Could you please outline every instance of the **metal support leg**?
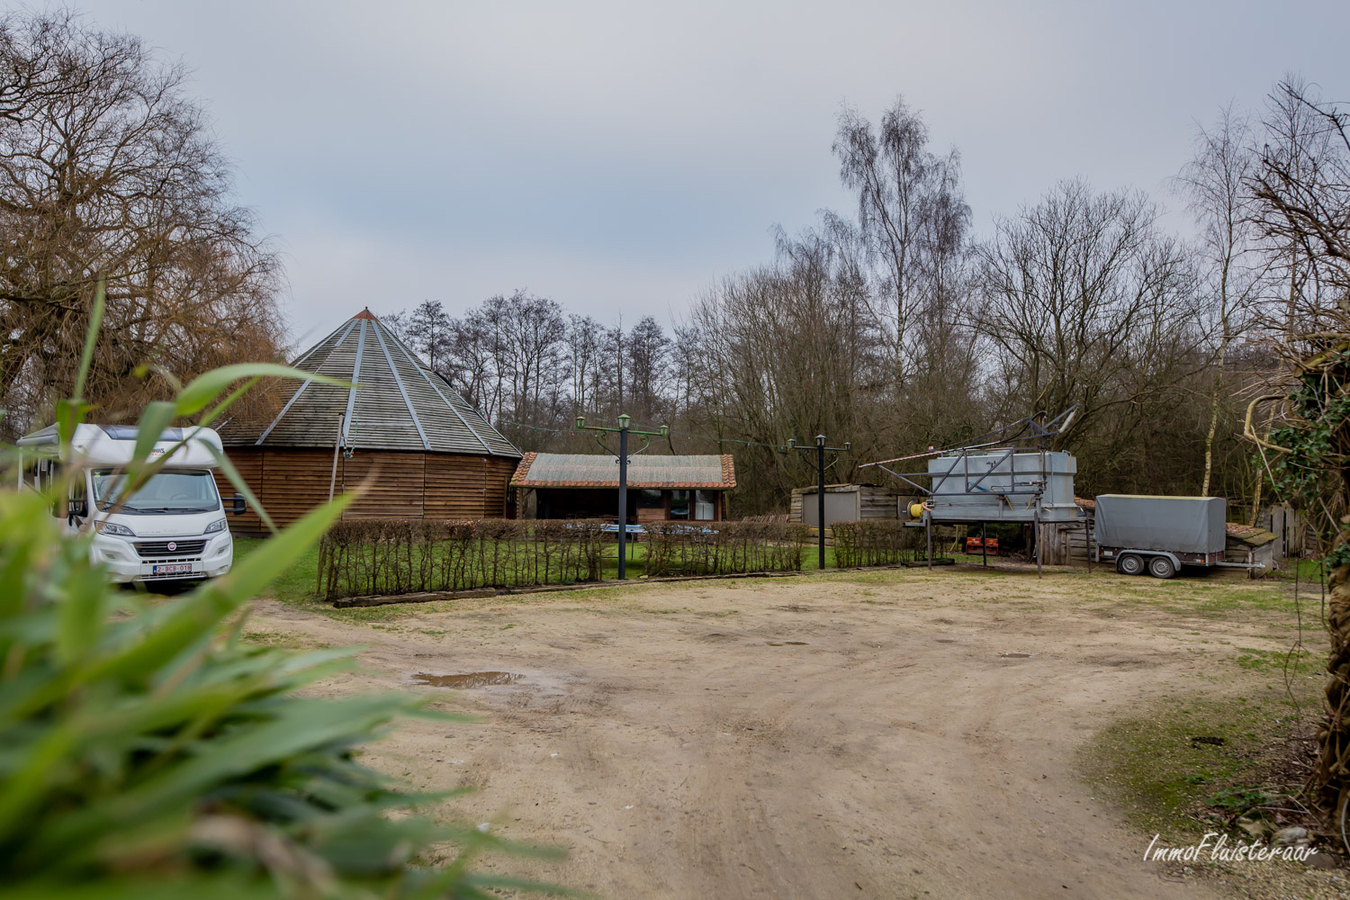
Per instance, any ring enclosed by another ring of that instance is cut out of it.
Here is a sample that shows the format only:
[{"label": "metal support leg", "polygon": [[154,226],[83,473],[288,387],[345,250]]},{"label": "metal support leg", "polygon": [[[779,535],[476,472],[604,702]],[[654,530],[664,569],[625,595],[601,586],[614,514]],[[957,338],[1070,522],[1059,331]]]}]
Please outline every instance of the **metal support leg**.
[{"label": "metal support leg", "polygon": [[987,568],[987,523],[981,522],[981,538],[982,560],[982,565]]},{"label": "metal support leg", "polygon": [[925,516],[927,543],[927,567],[931,570],[933,567],[933,549],[932,522],[930,514],[926,512]]},{"label": "metal support leg", "polygon": [[1033,520],[1033,535],[1036,545],[1036,557],[1038,578],[1042,577],[1043,553],[1043,545],[1040,527],[1039,512],[1035,512]]},{"label": "metal support leg", "polygon": [[1092,559],[1093,555],[1092,546],[1092,531],[1090,521],[1086,518],[1084,519],[1085,537],[1085,546],[1087,557],[1087,563],[1088,573],[1090,574],[1092,570]]}]

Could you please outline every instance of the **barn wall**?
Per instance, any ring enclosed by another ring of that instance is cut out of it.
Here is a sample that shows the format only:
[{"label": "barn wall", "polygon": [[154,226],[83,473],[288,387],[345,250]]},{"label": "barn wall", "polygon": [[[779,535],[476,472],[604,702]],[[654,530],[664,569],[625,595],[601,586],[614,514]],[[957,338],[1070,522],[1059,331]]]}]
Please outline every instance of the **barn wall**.
[{"label": "barn wall", "polygon": [[[262,451],[249,448],[232,448],[226,455],[254,495],[260,496],[262,485],[263,455]],[[229,527],[232,532],[243,534],[260,534],[266,532],[255,509],[249,504],[245,513],[238,516],[228,515]],[[218,489],[228,510],[232,497],[238,491],[221,470],[216,468],[214,474]]]},{"label": "barn wall", "polygon": [[344,512],[343,519],[381,518],[422,518],[424,509],[424,486],[426,470],[426,454],[419,452],[377,451],[357,450],[351,458],[340,460],[338,493],[361,491],[360,495]]},{"label": "barn wall", "polygon": [[427,518],[450,519],[498,518],[505,516],[507,485],[516,468],[516,461],[497,457],[431,454],[426,456],[423,502],[423,513]]},{"label": "barn wall", "polygon": [[[505,515],[507,484],[516,467],[516,460],[497,457],[358,450],[350,459],[339,459],[334,495],[353,490],[371,477],[365,493],[344,513],[344,519],[380,517],[459,519],[496,518]],[[268,449],[237,447],[227,449],[227,456],[280,528],[290,524],[328,499],[333,462],[332,450]],[[243,515],[230,518],[230,530],[240,534],[263,535],[267,531],[252,507]],[[216,481],[223,496],[230,497],[235,491],[221,472],[216,471]]]},{"label": "barn wall", "polygon": [[881,486],[864,484],[859,486],[860,492],[860,518],[864,520],[885,519],[897,519],[899,510],[899,493],[889,488]]}]

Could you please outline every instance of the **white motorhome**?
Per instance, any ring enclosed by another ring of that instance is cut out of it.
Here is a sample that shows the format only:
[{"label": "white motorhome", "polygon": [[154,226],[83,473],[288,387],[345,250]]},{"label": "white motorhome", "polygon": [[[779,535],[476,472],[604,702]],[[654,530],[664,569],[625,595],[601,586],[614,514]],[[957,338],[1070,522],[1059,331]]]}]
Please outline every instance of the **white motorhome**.
[{"label": "white motorhome", "polygon": [[[60,458],[60,440],[54,425],[22,438],[18,443],[26,458],[20,469],[20,484],[42,491],[68,478],[68,492],[54,503],[52,511],[66,533],[92,532],[91,561],[103,565],[115,582],[197,580],[226,574],[233,563],[233,543],[212,470],[218,465],[209,447],[222,448],[218,434],[210,428],[174,428],[165,430],[151,452],[151,460],[167,456],[162,468],[132,494],[124,496],[127,479],[125,469],[134,459],[137,431],[134,426],[77,424],[68,458]],[[244,512],[243,497],[234,495],[231,511],[237,514]]]}]

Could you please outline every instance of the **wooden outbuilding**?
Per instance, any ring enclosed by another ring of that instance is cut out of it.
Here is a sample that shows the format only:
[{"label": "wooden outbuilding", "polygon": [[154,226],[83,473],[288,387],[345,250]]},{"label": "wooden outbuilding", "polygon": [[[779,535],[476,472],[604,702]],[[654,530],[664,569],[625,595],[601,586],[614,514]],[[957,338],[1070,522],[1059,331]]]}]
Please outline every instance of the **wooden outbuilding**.
[{"label": "wooden outbuilding", "polygon": [[[736,486],[732,455],[659,456],[640,454],[631,456],[628,471],[628,507],[629,525],[663,521],[718,521],[726,518],[725,493]],[[517,489],[522,517],[544,519],[593,518],[616,519],[618,503],[618,463],[614,457],[597,454],[526,453],[510,483]]]},{"label": "wooden outbuilding", "polygon": [[[356,385],[346,388],[313,381],[278,381],[269,387],[275,402],[267,413],[232,419],[219,428],[227,456],[278,525],[288,524],[330,498],[365,484],[364,493],[345,511],[344,518],[381,517],[459,519],[504,517],[508,483],[522,454],[367,309],[352,318],[304,353],[292,365],[296,368]],[[231,522],[231,529],[243,533],[266,533],[253,509]],[[227,496],[234,491],[218,472],[222,492]]]},{"label": "wooden outbuilding", "polygon": [[[899,518],[901,513],[901,505],[908,497],[890,487],[864,484],[835,484],[825,486],[826,502],[826,526],[839,522],[848,522]],[[816,527],[819,512],[818,486],[792,488],[788,521]]]},{"label": "wooden outbuilding", "polygon": [[1262,528],[1230,522],[1226,524],[1225,560],[1229,562],[1242,562],[1264,566],[1263,570],[1253,570],[1252,575],[1272,573],[1279,568],[1280,558],[1277,554],[1280,543],[1279,536]]},{"label": "wooden outbuilding", "polygon": [[1039,539],[1043,542],[1042,563],[1049,565],[1074,565],[1080,563],[1086,565],[1096,550],[1092,535],[1096,504],[1096,500],[1074,497],[1074,502],[1082,517],[1078,522],[1050,522],[1040,524]]}]

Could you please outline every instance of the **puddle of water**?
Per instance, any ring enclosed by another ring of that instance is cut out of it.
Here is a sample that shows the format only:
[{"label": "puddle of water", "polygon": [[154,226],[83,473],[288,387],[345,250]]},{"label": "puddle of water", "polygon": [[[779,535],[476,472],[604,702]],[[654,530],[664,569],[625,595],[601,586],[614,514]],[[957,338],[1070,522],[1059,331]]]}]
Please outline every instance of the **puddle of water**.
[{"label": "puddle of water", "polygon": [[1019,652],[1009,652],[1001,654],[1001,658],[1012,659],[1022,659],[1031,658],[1032,654]]},{"label": "puddle of water", "polygon": [[522,675],[498,671],[479,672],[449,675],[436,675],[421,673],[413,675],[414,683],[443,687],[466,689],[492,685],[510,684],[523,679]]}]

